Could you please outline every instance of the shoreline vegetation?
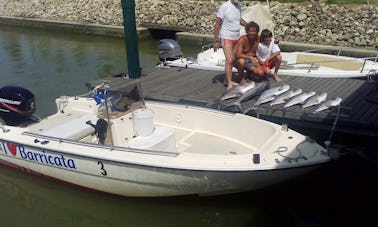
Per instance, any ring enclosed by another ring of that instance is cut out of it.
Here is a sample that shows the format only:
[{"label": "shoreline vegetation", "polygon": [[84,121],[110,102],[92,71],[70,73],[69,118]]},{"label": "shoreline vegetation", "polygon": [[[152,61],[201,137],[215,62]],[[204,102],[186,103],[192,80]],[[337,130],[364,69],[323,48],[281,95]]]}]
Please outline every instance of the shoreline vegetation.
[{"label": "shoreline vegetation", "polygon": [[[349,47],[370,50],[377,48],[378,42],[378,7],[376,1],[347,0],[353,5],[344,4],[345,0],[319,0],[320,2],[289,0],[291,2],[269,2],[270,9],[275,23],[274,33],[284,42],[291,42],[305,44],[338,46],[339,47]],[[96,1],[86,0],[69,1],[65,0],[25,1],[14,0],[0,1],[0,17],[9,17],[51,21],[69,22],[75,24],[103,26],[123,26],[123,20],[121,4],[121,0],[100,0]],[[141,28],[147,24],[160,26],[168,28],[170,27],[194,34],[211,36],[213,32],[216,11],[224,1],[187,0],[183,1],[175,0],[135,0],[136,7],[135,11],[137,27]],[[243,8],[256,4],[266,4],[266,2],[250,1],[240,1]],[[332,4],[336,2],[341,4]]]}]

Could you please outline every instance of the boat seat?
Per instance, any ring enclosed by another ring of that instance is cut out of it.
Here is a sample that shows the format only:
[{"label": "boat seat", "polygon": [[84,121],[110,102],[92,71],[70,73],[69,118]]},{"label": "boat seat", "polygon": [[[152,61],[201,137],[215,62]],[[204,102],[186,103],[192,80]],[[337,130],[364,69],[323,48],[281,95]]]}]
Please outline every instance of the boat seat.
[{"label": "boat seat", "polygon": [[301,70],[307,70],[311,68],[312,69],[318,69],[319,67],[319,65],[314,63],[313,64],[303,63],[287,64],[288,63],[282,64],[281,62],[280,69],[284,69]]},{"label": "boat seat", "polygon": [[337,56],[320,56],[308,54],[298,54],[297,57],[297,61],[295,61],[299,64],[303,63],[308,64],[316,63],[317,65],[336,69],[349,71],[358,70],[363,66],[363,62],[355,60],[345,60],[341,59]]},{"label": "boat seat", "polygon": [[175,131],[174,129],[169,127],[160,126],[154,128],[153,133],[149,136],[138,136],[131,139],[130,140],[128,144],[130,148],[138,149],[143,150],[168,151],[166,152],[176,152],[176,148]]},{"label": "boat seat", "polygon": [[92,121],[92,123],[96,124],[97,118],[96,114],[89,114],[65,122],[54,127],[42,133],[42,135],[44,135],[58,138],[74,140],[79,140],[85,137],[94,133],[95,129],[91,126],[85,123],[88,121]]}]

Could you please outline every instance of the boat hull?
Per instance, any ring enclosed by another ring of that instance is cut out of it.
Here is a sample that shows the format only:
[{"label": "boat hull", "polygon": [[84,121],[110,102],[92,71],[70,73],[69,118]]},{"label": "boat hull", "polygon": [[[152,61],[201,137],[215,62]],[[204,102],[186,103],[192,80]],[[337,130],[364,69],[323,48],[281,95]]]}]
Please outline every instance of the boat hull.
[{"label": "boat hull", "polygon": [[[0,156],[0,163],[35,175],[60,181],[97,191],[114,194],[133,197],[149,197],[195,195],[208,196],[241,192],[259,189],[305,174],[319,167],[319,165],[306,166],[286,169],[264,170],[234,171],[185,170],[185,169],[164,168],[103,160],[92,157],[82,157],[54,151],[44,151],[22,145],[16,145],[20,148],[26,151],[19,156],[10,155],[4,148],[8,143],[2,140],[1,144],[2,148]],[[35,160],[36,154],[44,154],[48,163],[44,163]]]}]

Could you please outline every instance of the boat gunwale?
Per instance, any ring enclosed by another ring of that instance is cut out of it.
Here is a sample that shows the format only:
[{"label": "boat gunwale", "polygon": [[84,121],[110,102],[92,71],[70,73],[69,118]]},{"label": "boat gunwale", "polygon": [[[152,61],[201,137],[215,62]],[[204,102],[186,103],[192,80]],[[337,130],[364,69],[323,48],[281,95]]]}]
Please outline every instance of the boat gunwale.
[{"label": "boat gunwale", "polygon": [[[167,166],[161,166],[142,164],[138,163],[124,162],[106,159],[100,159],[103,161],[107,161],[113,163],[117,163],[125,165],[134,166],[138,166],[148,168],[169,170],[190,172],[194,172],[225,173],[231,172],[232,174],[239,173],[258,172],[271,171],[290,170],[293,169],[310,167],[319,166],[329,163],[330,159],[324,159],[311,163],[307,163],[304,165],[275,166],[271,166],[271,168],[243,169],[209,169],[187,168]],[[30,162],[38,165],[42,165],[46,166],[50,168],[54,168],[62,170],[66,170],[72,172],[82,173],[87,174],[89,173],[82,171],[68,169],[37,162]],[[39,172],[23,166],[8,161],[4,159],[0,158],[0,164],[10,166],[3,162],[9,163],[14,166],[42,174],[44,174]],[[77,156],[92,159],[97,159],[94,157],[90,157],[82,155],[72,154],[73,156]],[[125,181],[118,178],[100,175],[102,177],[114,179],[117,179],[121,181]],[[4,156],[8,157],[12,159],[19,159],[16,157],[8,156],[0,153],[0,156]],[[59,152],[51,149],[52,152],[57,153],[65,153],[63,152]],[[20,159],[25,162],[29,162],[31,161]],[[94,176],[100,176],[95,174],[88,174]]]},{"label": "boat gunwale", "polygon": [[[205,168],[199,169],[196,167],[190,168],[192,167],[158,165],[154,165],[146,163],[134,162],[127,160],[118,160],[107,157],[92,156],[64,151],[53,149],[48,149],[40,147],[30,144],[14,142],[7,139],[1,138],[1,143],[14,143],[36,149],[43,149],[47,151],[52,153],[61,154],[88,159],[93,159],[115,163],[136,166],[141,166],[154,168],[169,169],[176,170],[195,171],[228,172],[228,171],[235,172],[239,172],[260,171],[286,169],[302,167],[317,165],[329,162],[329,159],[325,158],[323,159],[319,159],[314,162],[310,163],[307,162],[296,165],[292,163],[286,163],[286,165],[271,165],[264,167],[259,166],[258,168],[246,168],[245,166],[242,168],[221,168],[217,167],[213,168]],[[122,150],[132,153],[143,154],[141,151],[140,153],[129,151],[138,149],[133,149],[123,148]],[[0,156],[5,156],[11,158],[18,159],[17,157],[7,156],[9,155],[0,154]],[[86,142],[82,142],[70,141],[71,142],[75,142],[79,144],[87,144]],[[179,156],[179,152],[177,156],[165,156],[174,158]],[[147,153],[147,154],[156,155],[155,152]],[[55,138],[55,142],[59,142],[59,139]],[[31,132],[29,136],[35,136]],[[97,148],[103,148],[100,144]],[[93,147],[97,147],[95,143],[94,145]],[[40,164],[39,162],[35,164]],[[111,150],[108,151],[111,152]],[[1,160],[5,159],[0,159]]]},{"label": "boat gunwale", "polygon": [[[25,135],[42,139],[47,139],[61,143],[63,142],[66,143],[76,145],[83,145],[96,148],[109,148],[110,151],[114,150],[135,153],[147,154],[154,155],[177,157],[180,153],[176,152],[161,151],[153,150],[144,150],[125,147],[98,144],[81,141],[71,140],[73,139],[66,139],[52,136],[42,135],[37,133],[25,131],[21,133],[21,135]],[[70,153],[65,153],[68,154],[72,154]]]}]

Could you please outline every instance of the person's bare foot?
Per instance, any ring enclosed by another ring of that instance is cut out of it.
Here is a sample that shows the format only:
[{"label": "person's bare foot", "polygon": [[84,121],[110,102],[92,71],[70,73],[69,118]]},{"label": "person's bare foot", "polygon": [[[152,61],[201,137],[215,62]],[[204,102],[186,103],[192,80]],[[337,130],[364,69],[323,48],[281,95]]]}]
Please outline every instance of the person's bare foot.
[{"label": "person's bare foot", "polygon": [[227,89],[228,90],[234,87],[235,86],[240,85],[236,82],[232,81],[229,83],[228,82]]},{"label": "person's bare foot", "polygon": [[[234,86],[238,85],[238,83],[234,81],[229,82]],[[223,82],[225,85],[228,84],[228,83],[225,79]]]},{"label": "person's bare foot", "polygon": [[274,76],[275,81],[281,81],[281,79],[276,73]]}]

